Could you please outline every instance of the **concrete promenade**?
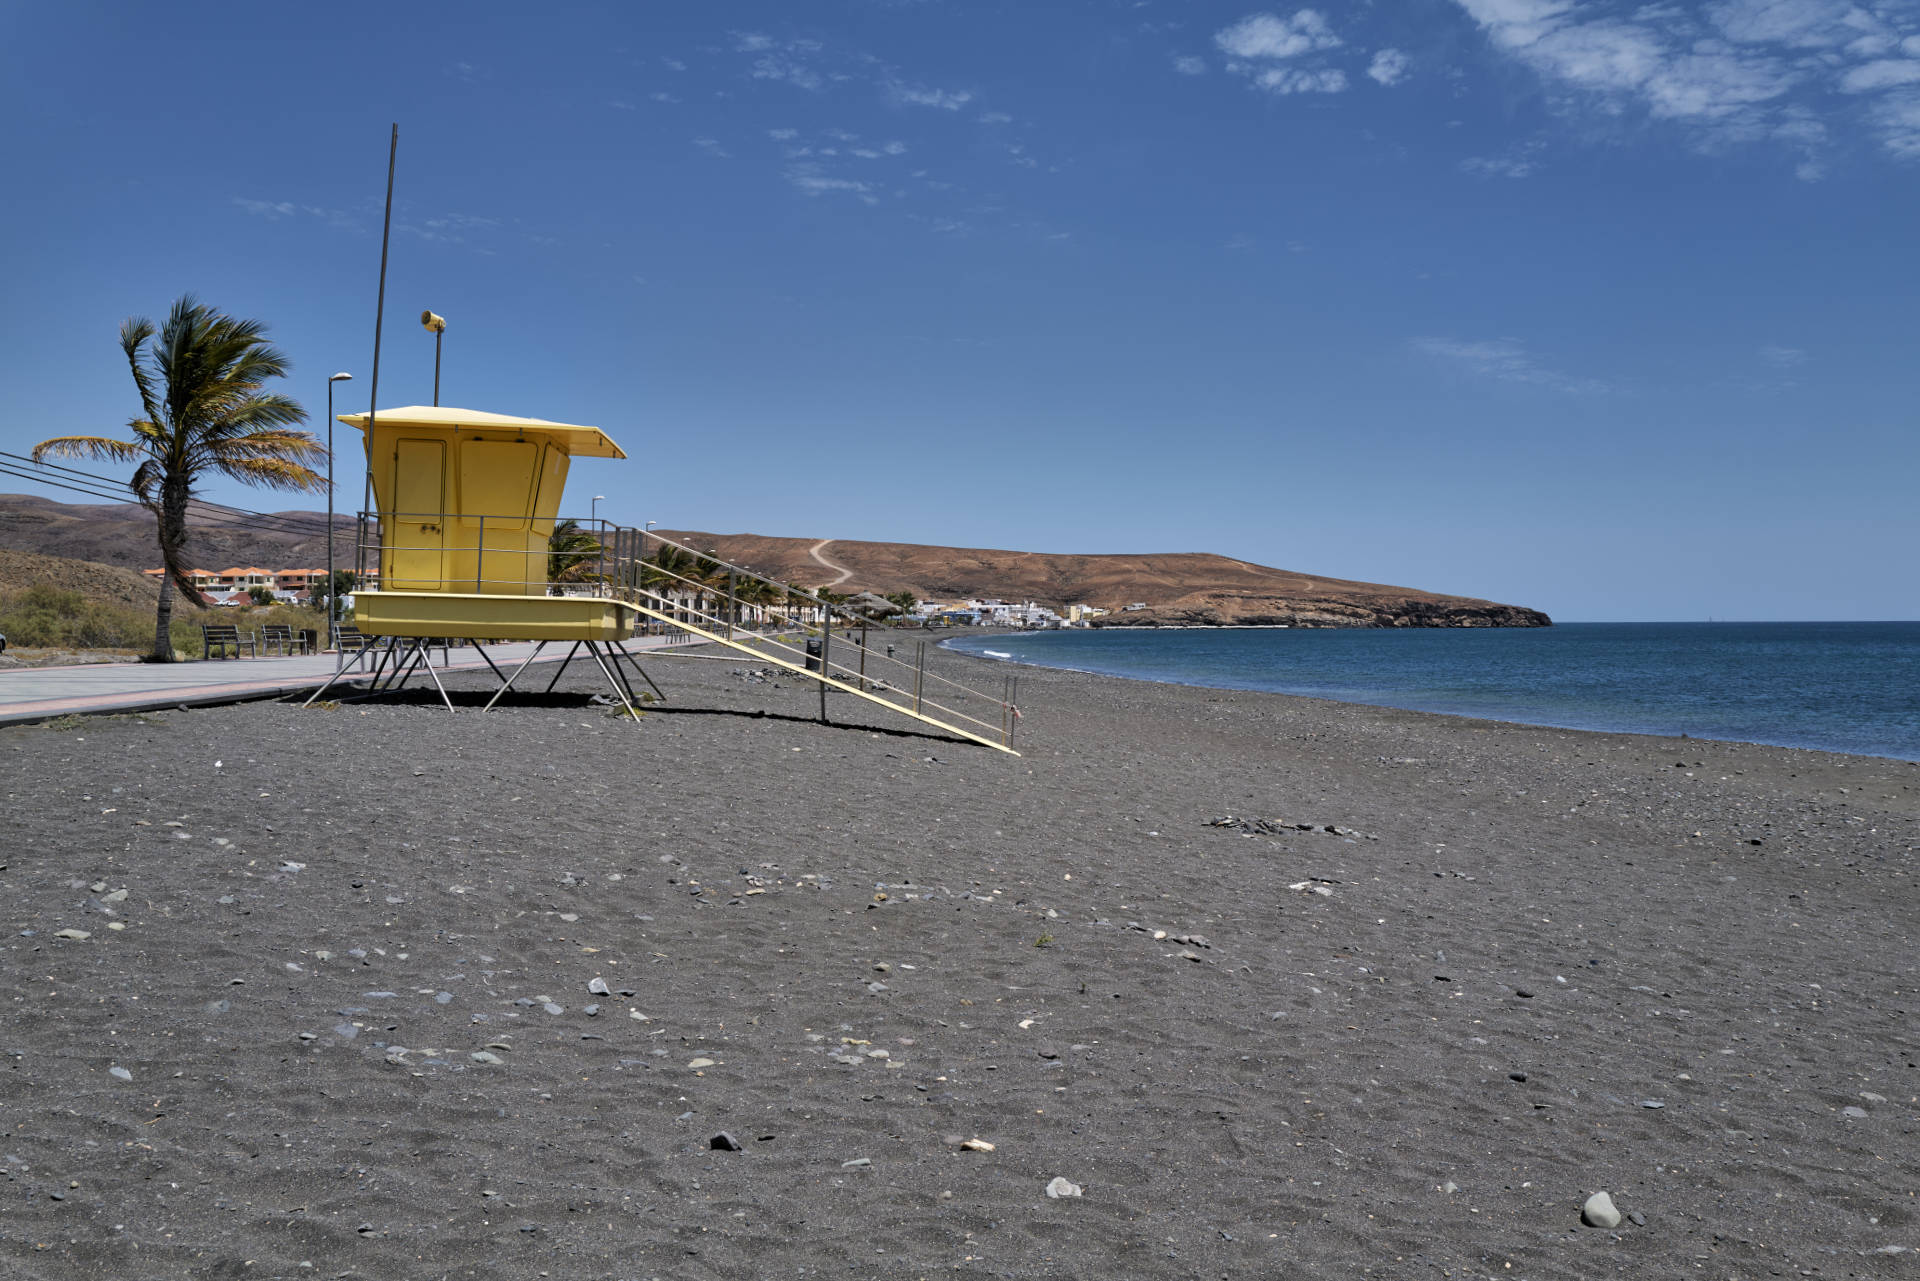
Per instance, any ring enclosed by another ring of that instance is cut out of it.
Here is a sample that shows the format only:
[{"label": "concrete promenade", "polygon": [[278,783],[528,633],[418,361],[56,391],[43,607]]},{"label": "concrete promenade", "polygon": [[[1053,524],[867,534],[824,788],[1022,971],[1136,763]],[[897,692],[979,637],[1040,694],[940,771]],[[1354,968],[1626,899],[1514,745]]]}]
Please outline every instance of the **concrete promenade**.
[{"label": "concrete promenade", "polygon": [[[188,705],[208,705],[282,696],[314,690],[335,674],[335,654],[184,661],[170,664],[114,663],[0,670],[0,724],[40,720],[64,715],[135,711]],[[537,648],[532,641],[488,645],[486,654],[509,675]],[[487,671],[487,665],[472,649],[451,649],[449,664],[434,663],[437,672]],[[561,661],[571,649],[570,642],[550,642],[535,666]],[[635,637],[625,643],[630,650],[655,649],[666,643],[668,637]],[[372,666],[370,657],[354,675]],[[591,660],[582,655],[591,672]]]}]

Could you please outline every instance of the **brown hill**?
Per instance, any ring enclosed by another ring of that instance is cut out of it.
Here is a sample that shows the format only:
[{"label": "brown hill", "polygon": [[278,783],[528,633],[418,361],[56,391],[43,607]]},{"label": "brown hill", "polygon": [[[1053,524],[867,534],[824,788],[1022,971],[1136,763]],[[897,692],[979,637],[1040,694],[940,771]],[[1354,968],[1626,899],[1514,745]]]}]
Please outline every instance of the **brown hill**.
[{"label": "brown hill", "polygon": [[995,598],[1059,606],[1082,604],[1114,610],[1094,626],[1291,626],[1295,627],[1544,626],[1551,622],[1545,614],[1525,608],[1408,588],[1327,578],[1204,553],[1076,555],[686,531],[660,531],[673,539],[774,578],[808,587],[829,586],[836,591],[912,592],[921,599]]},{"label": "brown hill", "polygon": [[[153,516],[136,504],[68,504],[32,495],[0,494],[0,547],[141,570],[159,566]],[[325,513],[280,512],[255,520],[212,514],[190,518],[189,558],[193,567],[218,571],[229,567],[259,565],[271,568],[315,568],[326,562]],[[351,568],[354,554],[354,522],[336,514],[335,555],[338,564]]]},{"label": "brown hill", "polygon": [[139,572],[98,562],[26,552],[0,546],[0,593],[12,593],[30,586],[47,585],[63,590],[78,591],[91,600],[106,601],[151,609],[157,604],[158,584]]}]

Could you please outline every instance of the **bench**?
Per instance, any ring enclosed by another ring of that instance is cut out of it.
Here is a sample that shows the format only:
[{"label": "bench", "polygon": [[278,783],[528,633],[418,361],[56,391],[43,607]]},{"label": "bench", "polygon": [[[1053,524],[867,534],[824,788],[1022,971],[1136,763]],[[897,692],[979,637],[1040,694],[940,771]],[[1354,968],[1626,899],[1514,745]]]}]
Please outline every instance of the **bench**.
[{"label": "bench", "polygon": [[260,647],[263,652],[269,651],[277,646],[281,654],[288,655],[307,652],[305,639],[288,624],[264,624],[260,630]]},{"label": "bench", "polygon": [[208,624],[201,627],[203,635],[203,657],[210,660],[215,656],[215,650],[225,650],[223,657],[238,658],[243,647],[247,650],[250,656],[258,656],[258,641],[250,631],[243,633],[235,624]]},{"label": "bench", "polygon": [[335,645],[343,652],[359,653],[374,644],[374,639],[361,632],[355,624],[335,624]]}]

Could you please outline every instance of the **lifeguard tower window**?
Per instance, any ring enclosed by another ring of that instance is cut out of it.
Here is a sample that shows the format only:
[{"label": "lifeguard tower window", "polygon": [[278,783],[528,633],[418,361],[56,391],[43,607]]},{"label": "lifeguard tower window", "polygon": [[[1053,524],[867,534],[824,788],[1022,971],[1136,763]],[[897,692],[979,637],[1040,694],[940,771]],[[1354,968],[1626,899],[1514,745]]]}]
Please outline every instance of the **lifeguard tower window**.
[{"label": "lifeguard tower window", "polygon": [[460,445],[461,510],[471,517],[485,517],[488,530],[524,532],[533,503],[533,486],[539,475],[539,445],[529,441],[466,439]]}]

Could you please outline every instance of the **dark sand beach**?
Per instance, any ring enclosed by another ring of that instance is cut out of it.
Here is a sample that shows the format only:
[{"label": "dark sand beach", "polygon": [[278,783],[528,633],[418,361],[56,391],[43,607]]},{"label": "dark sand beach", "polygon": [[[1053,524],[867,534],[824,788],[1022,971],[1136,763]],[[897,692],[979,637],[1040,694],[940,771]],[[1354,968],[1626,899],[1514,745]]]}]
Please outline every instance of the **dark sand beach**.
[{"label": "dark sand beach", "polygon": [[[671,702],[632,725],[585,701],[595,687],[577,666],[553,698],[451,717],[431,696],[313,710],[265,704],[0,730],[5,930],[0,958],[0,1274],[10,1278],[1261,1278],[1920,1277],[1920,966],[1914,881],[1920,765],[1775,748],[1529,728],[1290,698],[1023,670],[1020,759],[888,724],[842,695],[822,727],[811,690],[745,681],[743,663],[654,660]],[[1626,1218],[1614,1229],[1581,1225],[1582,1202],[1604,1188]],[[997,690],[1000,669],[946,653],[937,662]],[[1342,831],[1210,827],[1223,815]]]}]

